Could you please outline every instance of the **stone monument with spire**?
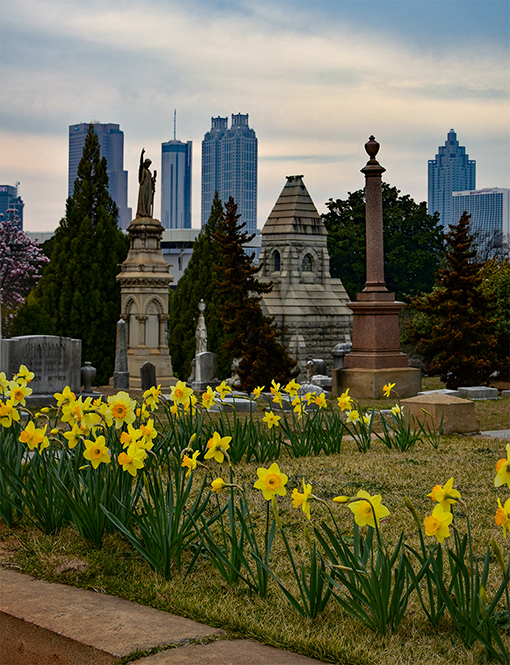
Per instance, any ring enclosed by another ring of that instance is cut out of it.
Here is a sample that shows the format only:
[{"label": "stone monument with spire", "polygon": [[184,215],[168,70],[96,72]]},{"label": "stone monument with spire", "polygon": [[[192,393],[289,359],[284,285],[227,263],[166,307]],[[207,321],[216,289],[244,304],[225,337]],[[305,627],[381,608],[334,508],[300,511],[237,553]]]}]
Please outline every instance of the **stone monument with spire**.
[{"label": "stone monument with spire", "polygon": [[348,389],[354,398],[379,398],[383,396],[383,386],[391,382],[396,384],[395,388],[401,397],[409,397],[417,394],[421,388],[421,370],[408,367],[408,357],[401,351],[398,313],[406,304],[395,300],[395,294],[388,292],[384,277],[383,219],[382,210],[382,192],[381,177],[385,170],[376,159],[380,144],[371,135],[365,147],[370,159],[361,171],[365,175],[366,221],[366,282],[363,291],[356,296],[356,301],[346,304],[353,314],[352,351],[345,356],[345,369],[333,369],[333,394],[338,395]]},{"label": "stone monument with spire", "polygon": [[168,305],[169,285],[173,280],[169,267],[162,254],[161,243],[163,228],[159,220],[153,218],[154,193],[157,173],[150,174],[151,159],[144,159],[145,150],[141,151],[139,169],[139,192],[136,218],[131,223],[127,230],[130,238],[130,249],[117,278],[121,288],[121,318],[126,322],[127,358],[130,388],[141,388],[140,369],[147,360],[155,366],[157,383],[165,387],[175,384],[167,340]]}]

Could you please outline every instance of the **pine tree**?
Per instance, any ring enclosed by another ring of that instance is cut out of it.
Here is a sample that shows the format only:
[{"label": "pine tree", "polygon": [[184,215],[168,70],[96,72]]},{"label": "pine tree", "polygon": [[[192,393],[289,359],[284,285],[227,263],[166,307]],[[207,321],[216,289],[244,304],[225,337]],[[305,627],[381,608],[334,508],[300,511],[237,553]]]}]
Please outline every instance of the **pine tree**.
[{"label": "pine tree", "polygon": [[472,246],[473,238],[469,233],[469,216],[465,212],[457,225],[451,225],[446,240],[449,248],[446,255],[447,266],[437,272],[435,287],[430,295],[412,301],[411,305],[422,315],[417,317],[418,325],[411,324],[411,339],[416,345],[418,352],[424,356],[427,370],[430,374],[439,375],[448,388],[455,389],[460,386],[478,385],[486,382],[494,368],[496,343],[494,308],[494,300],[480,288],[482,281],[479,266],[474,260],[477,251]]},{"label": "pine tree", "polygon": [[221,272],[217,287],[223,303],[220,310],[220,314],[227,337],[225,347],[231,357],[240,359],[238,373],[243,389],[250,392],[258,385],[268,386],[272,379],[282,384],[298,373],[294,370],[296,362],[289,357],[284,346],[278,341],[282,334],[271,318],[264,316],[260,304],[261,295],[270,292],[272,285],[261,284],[255,277],[258,268],[253,265],[254,254],[248,255],[244,250],[244,245],[254,238],[243,231],[245,224],[238,224],[239,217],[234,199],[230,197],[217,231],[214,235],[219,245],[221,256]]},{"label": "pine tree", "polygon": [[176,376],[183,380],[187,379],[190,373],[196,346],[195,333],[198,317],[198,304],[202,298],[206,304],[205,317],[208,336],[208,349],[218,355],[218,370],[220,378],[229,377],[232,359],[223,347],[225,334],[218,313],[220,305],[220,298],[216,286],[220,261],[218,244],[213,235],[217,230],[223,211],[223,205],[216,191],[212,205],[210,217],[193,244],[193,254],[170,299],[170,330],[169,343],[173,369]]},{"label": "pine tree", "polygon": [[52,334],[82,339],[82,359],[91,361],[97,370],[96,382],[100,384],[106,382],[113,372],[115,350],[116,324],[120,314],[120,288],[116,280],[120,264],[126,257],[129,244],[128,238],[117,226],[118,210],[108,191],[108,180],[106,158],[100,159],[100,148],[98,138],[90,124],[78,170],[73,196],[69,197],[66,204],[66,213],[55,233],[50,263],[45,270],[34,294],[34,307],[41,307],[50,321]]}]

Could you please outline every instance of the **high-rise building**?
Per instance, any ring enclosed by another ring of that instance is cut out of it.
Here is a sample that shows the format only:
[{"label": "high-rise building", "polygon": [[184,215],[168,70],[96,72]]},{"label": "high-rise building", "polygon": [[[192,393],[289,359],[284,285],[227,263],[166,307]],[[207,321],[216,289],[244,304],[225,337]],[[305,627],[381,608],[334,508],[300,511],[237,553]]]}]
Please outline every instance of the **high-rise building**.
[{"label": "high-rise building", "polygon": [[161,223],[165,229],[178,229],[191,228],[191,193],[192,171],[192,141],[184,143],[175,139],[162,144],[161,183]]},{"label": "high-rise building", "polygon": [[471,215],[470,224],[470,232],[476,234],[480,248],[498,239],[510,241],[510,219],[509,215],[510,205],[510,188],[485,188],[480,190],[452,192],[453,210],[454,219],[459,219],[465,211]]},{"label": "high-rise building", "polygon": [[255,132],[248,124],[248,114],[233,114],[230,130],[228,126],[228,118],[218,117],[211,119],[212,123],[211,130],[205,134],[202,144],[202,199],[201,222],[203,227],[208,220],[214,195],[217,190],[221,200],[225,202],[231,195],[237,204],[241,222],[246,224],[246,232],[252,234],[257,232],[257,153],[258,143]]},{"label": "high-rise building", "polygon": [[[124,133],[120,129],[118,124],[93,123],[94,130],[99,140],[101,158],[105,157],[107,161],[107,170],[109,181],[108,187],[110,195],[117,205],[119,212],[119,227],[126,230],[132,219],[132,211],[127,205],[128,173],[124,169]],[[72,196],[74,189],[74,183],[77,177],[79,163],[82,157],[85,140],[89,126],[88,122],[69,126],[69,166],[68,195]]]},{"label": "high-rise building", "polygon": [[[23,213],[24,203],[18,193],[18,184],[14,186],[6,185],[0,185],[0,221],[3,221],[7,219],[16,220],[19,229],[23,231]],[[14,212],[8,212],[9,211],[16,211]]]},{"label": "high-rise building", "polygon": [[447,139],[444,146],[439,147],[435,159],[428,161],[428,209],[429,215],[439,211],[441,224],[446,227],[450,224],[457,224],[460,218],[456,219],[453,213],[453,203],[452,192],[457,191],[474,190],[476,186],[476,160],[470,160],[464,147],[460,146],[455,132],[452,128],[447,135]]}]

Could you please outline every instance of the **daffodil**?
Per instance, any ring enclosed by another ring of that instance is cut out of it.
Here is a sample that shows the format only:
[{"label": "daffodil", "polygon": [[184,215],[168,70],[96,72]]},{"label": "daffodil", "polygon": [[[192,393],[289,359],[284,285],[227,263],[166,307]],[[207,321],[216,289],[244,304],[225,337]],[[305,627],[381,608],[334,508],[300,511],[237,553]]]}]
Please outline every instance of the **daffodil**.
[{"label": "daffodil", "polygon": [[211,487],[213,491],[217,494],[218,494],[223,491],[223,489],[228,485],[221,478],[217,478],[211,482]]},{"label": "daffodil", "polygon": [[403,414],[403,407],[402,407],[398,404],[391,408],[391,413],[397,418],[402,416]]},{"label": "daffodil", "polygon": [[57,401],[57,406],[59,408],[65,404],[72,402],[76,400],[76,396],[74,392],[72,392],[69,386],[65,386],[62,393],[55,393],[54,396]]},{"label": "daffodil", "polygon": [[187,467],[186,477],[190,477],[191,471],[195,469],[197,465],[197,459],[201,451],[197,451],[193,453],[191,458],[187,455],[183,455],[181,467]]},{"label": "daffodil", "polygon": [[266,386],[257,386],[253,391],[253,395],[254,399],[258,399],[261,395],[265,387]]},{"label": "daffodil", "polygon": [[0,402],[0,425],[6,428],[10,428],[13,421],[19,422],[20,418],[19,412],[14,408],[13,399],[9,399],[5,402]]},{"label": "daffodil", "polygon": [[154,426],[154,419],[150,419],[145,423],[140,424],[139,429],[142,436],[139,441],[140,446],[147,450],[151,450],[154,445],[153,441],[158,435],[158,433]]},{"label": "daffodil", "polygon": [[127,448],[131,445],[136,443],[141,438],[142,434],[141,429],[136,429],[130,424],[127,425],[127,431],[122,432],[120,439],[120,443],[122,444],[123,448]]},{"label": "daffodil", "polygon": [[381,495],[370,496],[365,490],[359,490],[356,496],[359,500],[349,504],[349,508],[354,515],[356,523],[360,526],[370,526],[375,528],[375,520],[379,526],[380,519],[390,515],[389,509],[381,503]]},{"label": "daffodil", "polygon": [[286,491],[285,484],[287,483],[288,479],[287,475],[281,473],[277,464],[278,463],[273,463],[268,469],[262,468],[257,469],[258,480],[254,484],[254,488],[262,490],[263,495],[265,500],[270,500],[277,494],[281,496],[286,496]]},{"label": "daffodil", "polygon": [[216,392],[208,385],[206,391],[202,395],[202,406],[208,411],[215,403],[215,396]]},{"label": "daffodil", "polygon": [[49,446],[49,441],[46,433],[47,425],[42,428],[36,428],[33,421],[29,421],[24,430],[20,433],[19,440],[28,446],[30,450],[38,449],[41,454],[43,449]]},{"label": "daffodil", "polygon": [[459,491],[453,488],[453,478],[452,476],[444,486],[437,484],[427,496],[442,506],[443,510],[446,512],[450,512],[450,506],[455,503],[462,497]]},{"label": "daffodil", "polygon": [[495,521],[497,525],[503,528],[503,535],[506,539],[506,532],[508,528],[510,531],[510,498],[506,500],[506,501],[503,507],[499,498],[498,499],[498,508],[495,517]]},{"label": "daffodil", "polygon": [[14,380],[25,383],[25,385],[31,382],[34,378],[35,374],[29,371],[27,367],[23,364],[21,364],[17,374],[14,376]]},{"label": "daffodil", "polygon": [[216,389],[219,395],[221,401],[223,401],[224,400],[226,395],[232,392],[232,388],[226,384],[225,380],[222,381],[222,382]]},{"label": "daffodil", "polygon": [[317,395],[316,391],[312,391],[314,392],[307,392],[304,397],[304,398],[306,401],[308,406],[316,401],[315,400],[315,399]]},{"label": "daffodil", "polygon": [[350,501],[350,497],[343,495],[332,498],[334,503],[347,503]]},{"label": "daffodil", "polygon": [[274,393],[272,393],[272,401],[277,404],[281,407],[283,406],[283,400],[282,393],[279,391],[274,391]]},{"label": "daffodil", "polygon": [[308,500],[311,496],[312,490],[311,484],[306,484],[303,478],[303,492],[301,493],[295,488],[292,494],[293,507],[296,508],[302,507],[303,511],[310,521],[311,518],[310,513],[310,506]]},{"label": "daffodil", "polygon": [[162,391],[161,390],[161,383],[157,387],[153,386],[151,387],[143,393],[143,397],[147,406],[153,411],[158,409],[158,403],[159,403]]},{"label": "daffodil", "polygon": [[70,432],[64,432],[64,436],[67,440],[69,449],[73,449],[78,443],[82,434],[81,430],[78,424],[74,424]]},{"label": "daffodil", "polygon": [[358,411],[356,410],[352,410],[347,413],[347,417],[346,422],[355,424],[360,420],[360,416]]},{"label": "daffodil", "polygon": [[204,456],[204,459],[215,459],[219,464],[223,463],[225,454],[230,446],[231,436],[221,437],[218,432],[214,432],[213,435],[206,445],[208,449]]},{"label": "daffodil", "polygon": [[26,406],[25,397],[31,395],[33,391],[25,384],[20,384],[13,381],[10,385],[10,395],[14,405],[19,405]]},{"label": "daffodil", "polygon": [[292,403],[293,408],[294,406],[294,412],[298,415],[298,419],[302,418],[303,413],[305,413],[305,405],[303,399],[298,395],[297,395],[293,398]]},{"label": "daffodil", "polygon": [[272,396],[273,394],[274,396],[275,392],[280,392],[281,388],[281,384],[280,383],[276,383],[273,378],[272,382],[271,380],[271,385],[270,390]]},{"label": "daffodil", "polygon": [[190,396],[193,392],[193,390],[187,387],[183,381],[177,381],[176,385],[171,388],[170,400],[172,400],[175,405],[178,404],[184,405],[188,401]]},{"label": "daffodil", "polygon": [[0,394],[3,395],[7,395],[8,393],[8,383],[5,372],[0,372]]},{"label": "daffodil", "polygon": [[349,389],[348,389],[337,398],[338,406],[341,410],[342,411],[346,410],[351,408],[352,400],[353,402],[352,397],[349,396]]},{"label": "daffodil", "polygon": [[100,434],[95,441],[87,440],[83,441],[86,449],[83,454],[84,458],[90,461],[94,469],[98,468],[99,464],[104,463],[110,463],[111,461],[109,450],[106,446],[105,437]]},{"label": "daffodil", "polygon": [[285,386],[284,390],[288,393],[291,398],[296,396],[300,387],[300,384],[296,383],[295,379],[293,379]]},{"label": "daffodil", "polygon": [[321,409],[321,408],[325,408],[327,407],[327,403],[325,395],[325,393],[321,393],[320,395],[316,397],[314,401],[317,406]]},{"label": "daffodil", "polygon": [[384,397],[389,398],[392,390],[396,384],[394,383],[389,383],[383,386]]},{"label": "daffodil", "polygon": [[277,415],[272,412],[273,411],[268,411],[264,416],[262,420],[267,424],[269,429],[272,429],[273,426],[279,426],[279,421],[282,417]]},{"label": "daffodil", "polygon": [[453,519],[452,513],[444,510],[441,504],[435,505],[435,507],[431,516],[427,516],[424,521],[425,531],[427,535],[436,537],[439,543],[442,543],[444,539],[450,536],[449,526]]},{"label": "daffodil", "polygon": [[510,489],[510,444],[506,444],[507,455],[507,459],[502,459],[498,461],[497,466],[497,474],[494,481],[495,486],[498,487],[507,484]]},{"label": "daffodil", "polygon": [[145,459],[147,455],[146,451],[142,448],[136,446],[136,444],[131,444],[128,448],[126,452],[121,452],[118,457],[118,463],[123,467],[123,471],[127,471],[134,477],[136,476],[139,469],[143,468]]},{"label": "daffodil", "polygon": [[114,419],[116,429],[120,429],[123,424],[130,424],[134,422],[135,418],[136,401],[132,400],[127,392],[121,391],[116,394],[116,395],[108,397],[108,403],[111,410],[111,413]]},{"label": "daffodil", "polygon": [[367,411],[362,417],[362,419],[365,425],[369,425],[371,420],[371,413],[370,415]]}]

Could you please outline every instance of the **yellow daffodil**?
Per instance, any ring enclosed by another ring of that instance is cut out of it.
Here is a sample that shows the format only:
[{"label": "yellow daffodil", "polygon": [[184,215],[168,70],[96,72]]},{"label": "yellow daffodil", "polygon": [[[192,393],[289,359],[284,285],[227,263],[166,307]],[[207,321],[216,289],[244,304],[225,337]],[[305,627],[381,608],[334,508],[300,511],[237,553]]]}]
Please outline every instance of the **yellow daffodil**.
[{"label": "yellow daffodil", "polygon": [[270,500],[277,494],[281,496],[286,496],[286,491],[285,484],[287,483],[288,479],[287,475],[281,473],[277,464],[278,463],[273,463],[268,469],[262,468],[257,469],[258,480],[254,484],[254,488],[262,490],[263,495],[265,500]]},{"label": "yellow daffodil", "polygon": [[224,400],[226,395],[230,393],[232,393],[232,388],[226,384],[225,380],[223,380],[221,384],[215,389],[218,393],[221,401],[223,401]]},{"label": "yellow daffodil", "polygon": [[444,510],[441,504],[435,505],[435,507],[431,516],[427,516],[424,521],[425,531],[427,535],[436,537],[439,543],[442,543],[444,539],[450,536],[449,526],[453,519],[452,513]]},{"label": "yellow daffodil", "polygon": [[46,433],[47,425],[42,428],[36,428],[33,421],[29,421],[26,427],[20,434],[19,440],[28,446],[30,450],[38,449],[40,454],[43,449],[49,446],[49,441]]},{"label": "yellow daffodil", "polygon": [[152,386],[147,390],[143,393],[143,397],[147,406],[150,407],[150,410],[153,411],[158,409],[158,403],[159,403],[162,391],[161,390],[161,383],[156,387]]},{"label": "yellow daffodil", "polygon": [[338,406],[341,410],[342,411],[346,410],[351,408],[352,400],[353,402],[352,397],[349,396],[349,389],[348,389],[337,398]]},{"label": "yellow daffodil", "polygon": [[55,393],[54,396],[57,401],[57,406],[59,408],[65,404],[76,401],[76,396],[74,392],[72,392],[69,386],[65,386],[62,393]]},{"label": "yellow daffodil", "polygon": [[123,448],[127,448],[131,445],[136,443],[141,438],[142,434],[141,429],[136,429],[130,424],[127,425],[127,431],[122,432],[120,439],[120,443],[122,444]]},{"label": "yellow daffodil", "polygon": [[208,449],[204,456],[204,459],[215,459],[218,463],[223,464],[225,452],[229,449],[232,438],[231,436],[221,437],[218,432],[214,432],[213,435],[206,445]]},{"label": "yellow daffodil", "polygon": [[301,505],[303,511],[310,521],[311,518],[310,513],[310,506],[308,500],[311,496],[312,490],[311,484],[306,484],[303,478],[303,493],[301,493],[295,488],[292,494],[293,507],[298,509]]},{"label": "yellow daffodil", "polygon": [[261,395],[265,387],[266,386],[257,386],[253,391],[253,395],[254,399],[258,399]]},{"label": "yellow daffodil", "polygon": [[136,417],[137,417],[142,421],[144,421],[148,419],[150,414],[149,413],[147,409],[147,406],[145,402],[143,402],[142,405],[135,410]]},{"label": "yellow daffodil", "polygon": [[502,459],[498,461],[497,466],[497,474],[494,481],[494,485],[497,487],[507,484],[510,489],[510,444],[506,444],[507,455],[507,459]]},{"label": "yellow daffodil", "polygon": [[312,391],[314,392],[307,392],[304,397],[304,398],[306,401],[308,406],[316,401],[315,400],[315,399],[317,395],[316,391]]},{"label": "yellow daffodil", "polygon": [[211,486],[213,491],[217,494],[218,494],[223,491],[223,489],[228,485],[221,478],[217,478],[211,482]]},{"label": "yellow daffodil", "polygon": [[282,417],[277,415],[272,412],[273,411],[268,411],[264,416],[262,420],[267,424],[269,429],[270,429],[274,426],[279,426],[279,421]]},{"label": "yellow daffodil", "polygon": [[391,412],[396,418],[401,417],[403,414],[403,407],[401,407],[398,404],[391,408]]},{"label": "yellow daffodil", "polygon": [[0,372],[0,394],[3,395],[7,395],[8,393],[8,383],[5,372]]},{"label": "yellow daffodil", "polygon": [[78,424],[74,424],[70,432],[64,432],[64,436],[67,440],[69,449],[73,449],[78,443],[82,434],[81,430]]},{"label": "yellow daffodil", "polygon": [[348,507],[354,515],[356,523],[360,526],[370,526],[375,528],[375,520],[379,526],[380,519],[390,515],[389,509],[381,503],[381,495],[370,496],[365,490],[359,490],[356,497],[362,500],[350,503]]},{"label": "yellow daffodil", "polygon": [[281,407],[283,406],[283,400],[282,393],[279,391],[274,391],[272,394],[272,401],[277,404]]},{"label": "yellow daffodil", "polygon": [[392,390],[396,384],[394,383],[389,383],[383,386],[384,397],[389,398]]},{"label": "yellow daffodil", "polygon": [[314,401],[317,406],[321,409],[327,407],[327,401],[325,395],[325,393],[321,393],[320,395],[316,397]]},{"label": "yellow daffodil", "polygon": [[197,465],[197,459],[201,451],[197,451],[193,453],[191,459],[188,455],[184,455],[182,459],[182,467],[187,467],[186,477],[190,477],[191,471],[195,469]]},{"label": "yellow daffodil", "polygon": [[146,451],[142,448],[136,446],[136,444],[132,444],[128,447],[127,452],[121,452],[118,457],[118,463],[123,467],[123,471],[127,471],[134,477],[136,476],[139,469],[143,468],[145,459],[147,455]]},{"label": "yellow daffodil", "polygon": [[275,392],[280,392],[281,388],[281,384],[280,383],[276,383],[273,378],[272,382],[271,380],[271,385],[270,390],[272,396],[273,394],[274,396]]},{"label": "yellow daffodil", "polygon": [[20,418],[19,412],[14,408],[13,399],[9,399],[5,402],[0,402],[0,425],[6,428],[10,428],[13,421],[19,422]]},{"label": "yellow daffodil", "polygon": [[172,400],[175,404],[179,404],[184,405],[188,401],[190,396],[193,392],[193,390],[187,387],[183,381],[177,381],[176,385],[171,388],[170,400]]},{"label": "yellow daffodil", "polygon": [[141,436],[139,443],[140,447],[142,447],[146,450],[151,450],[154,445],[153,441],[158,435],[158,433],[154,426],[154,419],[150,419],[145,423],[140,424],[139,429]]},{"label": "yellow daffodil", "polygon": [[120,429],[123,424],[132,424],[135,419],[135,414],[136,402],[132,400],[127,392],[121,391],[116,394],[116,395],[108,397],[108,404],[115,422],[116,429]]},{"label": "yellow daffodil", "polygon": [[16,382],[11,382],[10,387],[10,395],[14,405],[19,405],[26,406],[25,397],[32,395],[33,390],[24,384],[20,384]]},{"label": "yellow daffodil", "polygon": [[497,525],[503,528],[503,535],[506,540],[506,532],[508,528],[510,531],[510,498],[506,500],[506,501],[503,507],[499,498],[498,499],[498,508],[496,512],[495,521]]},{"label": "yellow daffodil", "polygon": [[215,403],[215,396],[216,392],[209,386],[207,386],[207,390],[202,394],[202,406],[208,411]]},{"label": "yellow daffodil", "polygon": [[455,503],[462,497],[459,491],[453,488],[453,478],[452,476],[444,486],[437,484],[427,496],[442,506],[443,510],[446,512],[450,512],[450,506]]},{"label": "yellow daffodil", "polygon": [[14,380],[17,380],[18,382],[22,382],[26,385],[32,381],[35,375],[34,373],[29,371],[27,367],[23,364],[21,364],[17,374],[14,376]]},{"label": "yellow daffodil", "polygon": [[369,425],[370,424],[371,416],[372,415],[367,412],[362,416],[362,419],[365,425]]},{"label": "yellow daffodil", "polygon": [[300,387],[300,384],[296,383],[296,382],[293,378],[285,387],[284,389],[289,395],[292,398],[296,396]]},{"label": "yellow daffodil", "polygon": [[356,410],[352,410],[347,413],[347,417],[346,422],[355,424],[360,420],[360,416],[358,411]]},{"label": "yellow daffodil", "polygon": [[303,413],[305,413],[305,405],[303,399],[298,395],[297,395],[293,398],[292,403],[293,408],[294,406],[294,412],[298,415],[298,419],[302,418]]},{"label": "yellow daffodil", "polygon": [[86,449],[83,454],[84,458],[90,461],[94,469],[98,468],[99,464],[104,463],[110,463],[111,461],[109,450],[106,446],[105,437],[100,434],[95,441],[87,440],[83,441]]},{"label": "yellow daffodil", "polygon": [[350,497],[343,495],[333,498],[333,502],[340,503],[347,503],[350,501]]}]

